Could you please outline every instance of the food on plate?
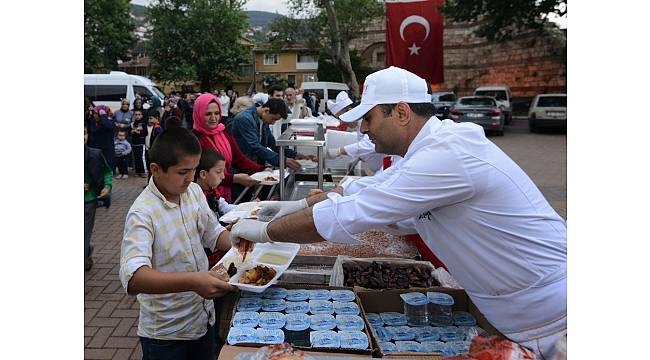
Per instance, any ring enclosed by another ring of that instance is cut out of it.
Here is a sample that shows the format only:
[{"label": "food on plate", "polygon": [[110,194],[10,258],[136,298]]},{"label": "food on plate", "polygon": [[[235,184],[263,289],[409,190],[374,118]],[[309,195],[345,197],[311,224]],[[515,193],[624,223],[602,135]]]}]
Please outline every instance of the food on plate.
[{"label": "food on plate", "polygon": [[278,181],[278,179],[272,176],[268,176],[264,178],[263,177],[263,181]]},{"label": "food on plate", "polygon": [[317,162],[318,160],[317,155],[308,155],[307,154],[306,159],[310,160],[314,162]]},{"label": "food on plate", "polygon": [[250,216],[257,216],[258,212],[262,209],[260,208],[256,209],[254,209],[254,210],[250,212]]},{"label": "food on plate", "polygon": [[215,273],[220,280],[225,281],[229,281],[231,275],[229,274],[229,270],[226,270],[225,266],[221,263],[212,268],[211,271]]},{"label": "food on plate", "polygon": [[285,255],[283,255],[275,253],[264,253],[258,260],[259,262],[268,264],[279,265],[279,266],[284,265],[289,262],[289,258]]},{"label": "food on plate", "polygon": [[267,284],[275,277],[277,273],[275,269],[265,266],[261,265],[257,265],[255,268],[248,270],[243,274],[239,280],[239,283],[244,284],[248,284],[258,286],[263,286]]},{"label": "food on plate", "polygon": [[312,189],[308,191],[308,196],[313,196],[318,194],[324,192],[323,190],[319,189]]},{"label": "food on plate", "polygon": [[[233,276],[237,273],[237,269],[234,263],[230,263],[230,264],[227,270],[227,274],[232,277]],[[222,266],[223,266],[223,264],[219,264]]]}]

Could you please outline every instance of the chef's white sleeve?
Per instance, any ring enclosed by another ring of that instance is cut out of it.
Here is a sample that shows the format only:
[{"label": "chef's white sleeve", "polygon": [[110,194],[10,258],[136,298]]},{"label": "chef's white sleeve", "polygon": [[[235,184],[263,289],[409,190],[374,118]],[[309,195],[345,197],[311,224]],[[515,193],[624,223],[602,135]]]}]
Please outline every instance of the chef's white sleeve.
[{"label": "chef's white sleeve", "polygon": [[466,171],[461,165],[462,163],[453,152],[432,154],[422,150],[418,155],[402,163],[398,172],[391,168],[385,174],[388,178],[381,183],[368,186],[349,196],[343,196],[333,193],[328,194],[328,199],[315,205],[313,209],[314,223],[319,234],[328,241],[353,244],[358,242],[352,235],[392,224],[417,216],[430,210],[460,202],[470,198],[474,195],[474,190]]},{"label": "chef's white sleeve", "polygon": [[403,236],[405,235],[416,234],[417,232],[415,225],[415,219],[413,217],[400,221],[394,224],[390,224],[383,227],[380,229],[390,234]]},{"label": "chef's white sleeve", "polygon": [[362,189],[379,184],[387,180],[390,176],[391,172],[389,172],[390,168],[388,170],[380,173],[373,176],[368,176],[357,179],[343,186],[344,190],[343,195],[346,196],[358,193]]},{"label": "chef's white sleeve", "polygon": [[348,155],[354,158],[360,157],[375,153],[375,144],[371,142],[368,136],[365,135],[357,142],[343,147]]}]

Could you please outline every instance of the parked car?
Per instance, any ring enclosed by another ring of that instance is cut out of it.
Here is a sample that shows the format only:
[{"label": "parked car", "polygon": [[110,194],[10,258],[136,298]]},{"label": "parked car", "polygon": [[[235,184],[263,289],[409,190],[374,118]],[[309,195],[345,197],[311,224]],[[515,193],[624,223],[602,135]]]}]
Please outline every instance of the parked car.
[{"label": "parked car", "polygon": [[529,108],[528,119],[530,131],[534,133],[541,127],[560,127],[566,130],[567,112],[567,94],[539,94],[534,97]]},{"label": "parked car", "polygon": [[500,85],[492,85],[490,86],[482,86],[478,88],[474,91],[474,96],[490,96],[495,98],[503,113],[504,113],[506,125],[510,125],[512,121],[512,94],[508,86]]},{"label": "parked car", "polygon": [[498,104],[495,98],[486,96],[468,96],[459,98],[455,105],[451,108],[450,113],[451,119],[457,122],[472,122],[482,126],[486,131],[494,131],[498,136],[502,136],[504,132],[505,116]]},{"label": "parked car", "polygon": [[95,105],[105,105],[109,107],[114,111],[118,110],[121,105],[121,100],[127,98],[132,105],[137,93],[150,100],[154,95],[162,101],[165,96],[163,92],[154,82],[147,78],[118,71],[112,71],[108,74],[84,74],[84,95],[94,102]]},{"label": "parked car", "polygon": [[456,94],[452,92],[432,92],[432,98],[431,103],[435,106],[436,110],[436,116],[440,119],[449,119],[449,111],[452,106],[456,103],[457,99]]}]

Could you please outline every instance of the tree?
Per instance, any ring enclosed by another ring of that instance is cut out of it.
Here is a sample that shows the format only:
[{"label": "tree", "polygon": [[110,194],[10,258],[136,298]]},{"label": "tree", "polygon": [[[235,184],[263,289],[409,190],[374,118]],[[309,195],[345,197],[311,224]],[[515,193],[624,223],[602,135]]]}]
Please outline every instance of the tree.
[{"label": "tree", "polygon": [[[329,54],[323,52],[319,55],[317,76],[320,81],[342,82],[341,74],[333,63]],[[350,50],[350,56],[351,64],[357,80],[363,82],[367,76],[375,70],[364,63],[363,60],[356,50]]]},{"label": "tree", "polygon": [[84,0],[84,72],[91,73],[117,69],[118,60],[128,60],[130,50],[135,42],[134,25],[130,18],[130,9],[129,0]]},{"label": "tree", "polygon": [[226,81],[235,76],[240,65],[250,61],[250,54],[241,41],[240,35],[248,26],[247,16],[242,10],[243,0],[160,0],[147,10],[151,23],[151,38],[148,47],[152,62],[152,72],[156,79],[163,81],[198,81],[202,91],[211,91],[216,83]]},{"label": "tree", "polygon": [[566,15],[566,0],[446,0],[440,9],[444,16],[456,22],[476,21],[480,24],[474,34],[480,37],[484,37],[489,40],[504,41],[510,39],[514,34],[528,30],[543,31],[548,24],[548,14],[554,14],[561,17]]},{"label": "tree", "polygon": [[375,19],[383,14],[383,8],[382,3],[376,0],[288,0],[289,7],[293,18],[278,18],[271,26],[272,30],[280,34],[274,39],[275,43],[281,42],[290,45],[294,42],[306,38],[308,46],[321,49],[327,53],[340,73],[342,81],[349,86],[351,95],[359,97],[359,85],[350,59],[350,41],[359,36],[368,26]]}]

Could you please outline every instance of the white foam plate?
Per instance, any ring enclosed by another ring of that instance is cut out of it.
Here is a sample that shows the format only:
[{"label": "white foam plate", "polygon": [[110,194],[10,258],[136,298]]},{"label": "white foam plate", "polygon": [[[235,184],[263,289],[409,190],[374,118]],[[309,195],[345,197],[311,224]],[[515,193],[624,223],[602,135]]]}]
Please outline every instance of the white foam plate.
[{"label": "white foam plate", "polygon": [[[259,172],[252,175],[250,176],[254,179],[261,181],[261,185],[274,185],[279,183],[280,173],[279,168],[278,170],[274,170],[270,172]],[[265,180],[263,179],[270,176],[275,177],[276,181]],[[289,176],[289,172],[285,170],[285,179]]]},{"label": "white foam plate", "polygon": [[[288,268],[297,254],[300,248],[300,244],[274,242],[276,243],[268,243],[256,244],[252,252],[247,255],[245,264],[241,262],[242,258],[237,249],[231,248],[215,266],[215,267],[222,263],[227,269],[230,265],[230,263],[234,263],[238,270],[236,274],[230,278],[229,283],[234,286],[238,287],[239,289],[256,293],[261,293],[269,287],[277,282],[279,278]],[[261,265],[270,267],[276,270],[276,276],[268,283],[262,286],[258,286],[247,284],[240,284],[239,279],[244,272],[257,266]],[[271,253],[283,255],[288,257],[287,263],[283,265],[267,264],[260,261],[261,257],[266,253]]]},{"label": "white foam plate", "polygon": [[239,204],[236,208],[225,214],[218,220],[225,223],[232,223],[235,219],[240,218],[251,218],[255,219],[258,216],[251,214],[259,209],[263,208],[268,201],[262,201],[260,202],[247,202]]},{"label": "white foam plate", "polygon": [[318,166],[318,163],[310,160],[308,159],[304,159],[300,160],[297,160],[300,164],[302,168],[306,169],[315,168]]}]

